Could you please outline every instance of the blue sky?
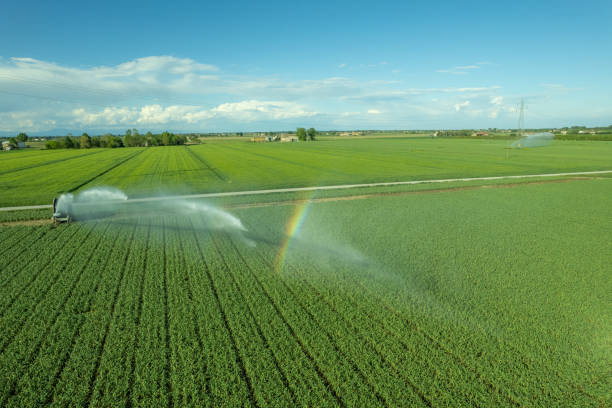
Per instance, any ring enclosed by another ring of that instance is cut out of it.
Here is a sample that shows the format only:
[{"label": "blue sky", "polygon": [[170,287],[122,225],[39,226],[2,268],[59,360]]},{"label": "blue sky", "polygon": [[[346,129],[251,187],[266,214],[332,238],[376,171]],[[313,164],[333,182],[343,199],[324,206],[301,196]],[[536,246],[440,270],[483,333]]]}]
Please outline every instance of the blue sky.
[{"label": "blue sky", "polygon": [[358,1],[292,2],[99,2],[95,5],[66,1],[59,5],[52,2],[13,2],[3,5],[0,23],[0,134],[26,131],[32,134],[97,133],[136,127],[141,130],[211,131],[281,130],[304,126],[326,129],[423,129],[515,127],[518,119],[517,106],[523,97],[527,106],[526,127],[612,124],[612,2],[517,1],[513,2],[362,2]]}]

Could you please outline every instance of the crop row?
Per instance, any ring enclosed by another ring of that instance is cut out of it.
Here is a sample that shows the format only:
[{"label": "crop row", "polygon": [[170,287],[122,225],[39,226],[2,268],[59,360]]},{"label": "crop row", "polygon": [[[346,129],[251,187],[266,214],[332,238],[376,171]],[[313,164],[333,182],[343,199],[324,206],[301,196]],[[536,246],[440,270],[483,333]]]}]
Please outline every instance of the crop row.
[{"label": "crop row", "polygon": [[[42,167],[35,167],[0,175],[0,190],[4,192],[0,198],[0,206],[35,204],[51,204],[53,198],[62,193],[72,191],[93,180],[110,169],[124,164],[127,160],[142,151],[135,149],[121,149],[119,150],[107,150],[99,152],[94,152],[95,159],[88,154],[83,154]],[[0,160],[0,172],[3,164]]]},{"label": "crop row", "polygon": [[[609,225],[592,221],[608,219],[609,179],[588,182],[516,187],[511,195],[504,189],[463,191],[447,195],[396,196],[379,199],[322,203],[312,206],[281,267],[275,262],[286,238],[284,229],[291,207],[246,209],[238,212],[250,237],[220,230],[204,216],[131,218],[48,227],[0,227],[0,374],[0,406],[217,406],[221,405],[282,406],[428,406],[451,405],[481,406],[552,405],[563,401],[578,405],[605,405],[609,356],[600,341],[607,323],[607,256]],[[573,200],[577,208],[556,204]],[[474,213],[474,205],[488,211]],[[545,240],[551,232],[557,240]]]},{"label": "crop row", "polygon": [[[383,181],[469,177],[511,174],[531,174],[570,171],[610,169],[612,144],[604,142],[579,143],[573,142],[559,142],[546,148],[516,151],[510,159],[505,158],[505,141],[412,139],[380,139],[283,144],[278,143],[214,142],[191,146],[171,146],[155,148],[103,149],[90,152],[18,152],[0,157],[0,190],[8,192],[0,198],[0,206],[35,204],[45,203],[59,193],[95,185],[108,185],[123,189],[130,195],[150,195],[156,193],[196,193],[335,184],[350,184]],[[16,156],[24,160],[21,165]]]}]

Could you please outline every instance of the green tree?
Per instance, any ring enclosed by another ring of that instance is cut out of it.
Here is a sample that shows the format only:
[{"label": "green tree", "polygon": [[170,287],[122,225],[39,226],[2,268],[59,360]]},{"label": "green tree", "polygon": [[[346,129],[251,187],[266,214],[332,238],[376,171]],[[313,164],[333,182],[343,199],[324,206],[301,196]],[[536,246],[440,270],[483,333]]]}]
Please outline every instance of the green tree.
[{"label": "green tree", "polygon": [[154,140],[153,134],[149,131],[145,134],[145,138],[144,145],[147,146],[153,146],[154,144],[153,138]]},{"label": "green tree", "polygon": [[298,140],[303,141],[307,140],[307,136],[306,129],[304,128],[297,128],[296,133]]},{"label": "green tree", "polygon": [[162,133],[161,138],[161,144],[165,146],[173,145],[177,143],[176,142],[175,135],[170,132],[166,131]]},{"label": "green tree", "polygon": [[19,141],[14,137],[10,137],[12,138],[9,138],[9,145],[13,148],[17,148],[18,146]]},{"label": "green tree", "polygon": [[84,132],[81,136],[80,139],[80,147],[83,148],[88,148],[92,147],[91,144],[91,138],[88,134]]},{"label": "green tree", "polygon": [[70,134],[69,136],[65,136],[63,139],[62,144],[64,148],[74,148],[75,146],[74,142]]},{"label": "green tree", "polygon": [[315,129],[313,128],[309,128],[307,131],[308,139],[312,141],[314,141],[317,133]]},{"label": "green tree", "polygon": [[60,147],[58,141],[54,140],[48,140],[45,144],[45,148],[48,149],[57,149]]},{"label": "green tree", "polygon": [[26,142],[28,139],[28,135],[26,133],[22,132],[17,135],[16,140],[19,142]]},{"label": "green tree", "polygon": [[109,147],[113,148],[124,147],[124,145],[121,138],[118,136],[111,135],[111,142]]}]

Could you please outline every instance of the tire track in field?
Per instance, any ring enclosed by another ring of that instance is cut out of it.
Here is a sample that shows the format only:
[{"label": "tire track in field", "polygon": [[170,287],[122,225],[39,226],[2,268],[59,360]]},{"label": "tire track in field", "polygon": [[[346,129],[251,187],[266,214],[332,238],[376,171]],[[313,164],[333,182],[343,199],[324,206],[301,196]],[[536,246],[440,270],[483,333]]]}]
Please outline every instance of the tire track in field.
[{"label": "tire track in field", "polygon": [[[45,289],[38,294],[29,310],[35,311],[52,287],[57,283],[57,279],[65,270],[67,266],[78,251],[88,239],[94,229],[91,229],[86,236],[76,248],[72,252],[70,256],[68,256],[60,270],[54,275],[51,276],[54,278]],[[20,333],[23,328],[32,317],[32,314],[27,315],[21,314],[16,322],[12,322],[11,327],[15,327],[15,331],[11,335],[10,339],[0,341],[0,356],[9,347],[15,338]],[[2,318],[5,318],[5,313],[9,311],[12,306],[26,290],[39,276],[39,274],[33,274],[32,279],[19,292],[2,311]],[[40,269],[44,270],[46,266]]]},{"label": "tire track in field", "polygon": [[239,152],[244,154],[248,154],[288,164],[313,170],[321,171],[325,173],[348,177],[352,176],[350,174],[334,170],[306,164],[285,159],[260,153],[245,150],[220,144],[219,146],[221,146],[224,148]]},{"label": "tire track in field", "polygon": [[[398,376],[403,377],[406,383],[419,397],[426,405],[430,407],[434,406],[433,402],[431,401],[417,385],[412,382],[412,380],[384,356],[371,341],[363,337],[363,335],[359,334],[360,330],[354,325],[347,318],[341,314],[335,306],[309,282],[302,276],[301,280],[304,285],[308,287],[310,291],[314,293],[319,300],[323,303],[335,314],[346,323],[346,325],[352,328],[362,342],[369,345],[374,352],[391,370],[395,371]],[[378,326],[387,334],[395,338],[403,347],[407,351],[409,351],[409,347],[391,331],[385,329],[382,324]],[[462,395],[474,406],[477,405],[467,397]],[[291,268],[298,274],[303,276],[304,275],[295,268]],[[378,320],[371,319],[375,320],[378,324]]]},{"label": "tire track in field", "polygon": [[[189,307],[192,319],[192,323],[194,327],[200,352],[204,354],[206,350],[204,346],[203,337],[200,326],[197,321],[195,309],[193,305],[193,299],[194,299],[191,280],[189,272],[185,266],[186,265],[185,258],[185,253],[183,245],[182,234],[178,234],[179,254],[179,263],[181,259],[183,268],[182,268],[185,272],[185,276],[188,299],[189,299]],[[206,360],[206,365],[204,368],[204,377],[206,381],[204,385],[204,390],[206,395],[211,395],[211,391],[210,380],[211,376],[209,368],[210,361]]]},{"label": "tire track in field", "polygon": [[[344,360],[350,364],[354,372],[358,374],[364,383],[368,385],[372,392],[380,403],[386,406],[391,406],[392,404],[378,392],[370,381],[360,368],[356,364],[346,353],[342,351],[333,338],[324,327],[324,326],[304,304],[293,290],[287,284],[284,279],[279,279],[279,280],[287,291],[291,294],[295,301],[301,308],[310,318],[311,320],[328,339],[337,354],[344,356]],[[258,253],[266,265],[270,266],[271,270],[274,269],[264,255],[258,252]]]},{"label": "tire track in field", "polygon": [[196,153],[192,151],[190,147],[186,146],[185,147],[190,154],[197,160],[204,164],[218,179],[224,182],[228,181],[227,180],[227,177],[221,172],[212,167],[208,162],[208,161]]},{"label": "tire track in field", "polygon": [[260,202],[237,204],[227,204],[222,207],[226,209],[234,209],[257,208],[275,206],[291,206],[310,203],[316,203],[329,202],[358,200],[381,197],[389,197],[410,195],[436,194],[441,193],[489,189],[500,189],[534,185],[558,183],[566,183],[574,181],[588,180],[592,180],[592,177],[571,177],[573,178],[549,180],[533,181],[498,184],[490,184],[470,186],[454,187],[409,191],[368,193],[315,198]]},{"label": "tire track in field", "polygon": [[286,318],[268,292],[258,278],[232,240],[229,236],[226,236],[228,240],[240,259],[262,290],[268,300],[272,305],[275,311],[293,338],[299,346],[301,350],[313,366],[318,376],[327,390],[332,394],[332,395],[340,407],[346,407],[346,404],[342,400],[333,386],[331,382],[323,372],[321,368],[293,328],[288,322]]},{"label": "tire track in field", "polygon": [[[336,308],[329,300],[329,298],[324,295],[311,284],[305,277],[304,273],[290,265],[296,275],[302,276],[301,280],[302,284],[308,287],[310,292],[314,293],[321,302],[327,305],[327,307],[350,327],[357,335],[362,343],[368,344],[371,348],[385,364],[399,375],[404,378],[407,383],[426,405],[433,406],[433,402],[428,399],[420,388],[408,377],[381,353],[370,340],[365,339],[359,332],[359,329]],[[378,326],[387,334],[393,336],[408,352],[409,346],[394,333],[386,328],[377,318],[371,316],[371,314],[367,314],[368,318],[379,323]],[[271,268],[274,266],[267,262],[267,258],[260,252],[257,252],[261,259]],[[356,310],[360,309],[354,301],[348,300]],[[509,398],[500,392],[500,396]],[[319,270],[315,266],[311,265],[314,269]],[[341,299],[349,299],[346,296]],[[426,361],[422,362],[427,365]],[[510,401],[516,404],[516,402]]]},{"label": "tire track in field", "polygon": [[162,282],[163,292],[164,316],[165,342],[165,358],[166,362],[165,369],[165,385],[168,396],[168,407],[171,408],[174,406],[171,377],[172,372],[170,340],[170,328],[169,319],[168,300],[167,277],[168,272],[167,267],[167,255],[166,253],[167,249],[165,221],[162,217],[163,262],[163,278]]},{"label": "tire track in field", "polygon": [[[475,369],[469,366],[466,362],[444,346],[437,340],[425,332],[417,325],[411,321],[401,317],[399,318],[415,331],[422,334],[429,342],[433,344],[440,350],[451,357],[467,370],[473,373],[483,384],[513,405],[520,407],[521,403],[515,400],[511,396],[504,393],[496,386],[485,378]],[[375,352],[382,359],[395,371],[406,380],[410,382],[409,386],[413,389],[426,404],[431,407],[433,404],[413,382],[407,377],[381,354],[375,348],[370,342],[359,335],[363,342],[368,343]],[[323,302],[337,315],[357,332],[359,331],[332,305],[326,299],[315,287],[302,277],[302,282]],[[387,333],[392,335],[402,345],[404,349],[408,350],[408,345],[393,332],[384,327],[383,323],[378,319],[368,316],[372,321],[376,321],[378,326]],[[383,299],[357,280],[356,282],[361,286],[367,289],[371,296],[378,299],[380,304],[387,309],[388,308]],[[270,268],[274,268],[269,262],[265,255],[258,251],[260,257]],[[304,276],[296,267],[290,267],[298,275]],[[358,309],[360,309],[354,301],[348,300]]]},{"label": "tire track in field", "polygon": [[[51,381],[51,386],[45,399],[50,403],[53,396],[53,392],[56,384],[60,377],[62,372],[79,335],[79,332],[86,319],[84,316],[79,316],[80,320],[70,339],[70,344],[69,349],[61,353],[60,364],[53,368],[56,370]],[[95,254],[110,226],[106,225],[100,239],[91,253],[87,261],[83,267],[83,271],[77,280],[76,284],[74,285],[73,290],[77,287],[81,280],[85,270],[89,267],[94,254]],[[90,292],[89,297],[86,304],[88,309],[94,296],[100,281],[102,279],[100,274],[95,274],[96,279],[95,280],[94,290]],[[66,308],[66,306],[71,298],[72,292],[70,292],[66,299],[66,301],[57,316],[54,323],[50,325],[51,329],[54,329],[57,322]],[[45,342],[45,339],[43,338],[40,349]],[[27,376],[29,372],[25,372],[22,378]],[[36,361],[36,355],[32,360],[34,364]],[[107,256],[104,265],[109,261]],[[39,394],[43,390],[38,390]]]},{"label": "tire track in field", "polygon": [[[55,390],[59,381],[60,380],[68,361],[80,336],[80,332],[87,319],[83,316],[72,338],[71,345],[60,361],[59,367],[52,381],[48,394],[45,399],[44,405],[49,406],[52,402]],[[87,302],[86,309],[88,310],[91,308],[92,302],[103,278],[102,274],[98,274],[98,278],[89,298]],[[107,255],[100,269],[104,271],[111,257]],[[107,249],[109,255],[114,249],[117,240],[113,240],[113,246]],[[102,235],[103,238],[111,225],[108,223]]]},{"label": "tire track in field", "polygon": [[[47,338],[50,331],[55,325],[60,314],[64,309],[67,302],[70,298],[74,290],[82,278],[83,274],[97,249],[102,241],[102,236],[100,236],[94,248],[90,253],[87,259],[78,273],[78,277],[72,284],[68,292],[62,301],[55,314],[52,318],[51,324],[47,325],[43,334],[38,342],[34,347],[24,367],[29,367],[35,359],[39,353],[45,338]],[[16,395],[17,378],[13,378],[8,385],[9,389],[8,394],[9,398],[14,395]],[[91,228],[87,235],[73,253],[73,257],[81,247],[88,239],[95,228]],[[53,282],[44,293],[43,298],[49,290],[53,285]],[[3,398],[0,398],[0,404],[4,404]],[[60,273],[65,270],[65,265],[64,267]]]},{"label": "tire track in field", "polygon": [[[361,313],[363,313],[372,321],[376,322],[378,327],[388,335],[393,338],[407,351],[409,351],[409,346],[398,334],[395,330],[387,328],[380,319],[363,309],[348,295],[348,297],[342,297],[357,310],[361,309]],[[479,380],[492,392],[496,392],[499,396],[503,398],[512,405],[517,406],[521,406],[520,402],[516,401],[509,395],[502,392],[499,388],[482,376],[482,374],[476,370],[469,367],[464,363],[459,364],[464,367],[467,371],[471,371],[475,376]],[[343,319],[348,322],[330,302],[327,297],[320,292],[309,282],[302,276],[302,282],[309,287],[310,287],[313,292],[336,313]],[[304,273],[298,272],[297,268],[292,267],[293,270],[304,277]],[[422,363],[428,365],[427,360]],[[405,374],[398,372],[398,374],[403,376]],[[314,265],[312,268],[318,270]]]},{"label": "tire track in field", "polygon": [[371,341],[367,339],[361,334],[359,329],[348,320],[311,285],[307,284],[310,289],[322,303],[326,305],[328,309],[332,311],[340,320],[344,321],[346,326],[352,329],[360,342],[369,346],[369,347],[379,359],[379,363],[381,363],[400,377],[403,378],[405,384],[416,394],[423,404],[429,407],[433,407],[433,403],[417,385],[397,367],[382,354]]},{"label": "tire track in field", "polygon": [[215,237],[211,237],[216,250],[222,262],[226,272],[231,278],[234,286],[237,290],[237,292],[240,296],[242,303],[244,303],[249,313],[250,319],[253,321],[255,329],[263,344],[265,349],[270,353],[276,369],[280,375],[283,384],[290,394],[294,405],[297,405],[296,397],[290,385],[285,372],[280,366],[278,359],[274,353],[272,348],[262,330],[259,323],[256,318],[249,303],[246,299],[246,297],[238,284],[235,277],[225,259],[219,247]]},{"label": "tire track in field", "polygon": [[[490,391],[495,392],[514,406],[521,406],[520,402],[515,400],[511,395],[505,393],[498,387],[490,381],[489,381],[477,370],[469,365],[462,357],[458,356],[438,340],[426,332],[415,323],[387,304],[382,298],[369,288],[359,281],[353,281],[369,292],[372,297],[377,299],[378,303],[384,307],[388,311],[395,315],[405,324],[413,330],[423,336],[431,344],[454,360],[468,371],[472,372]],[[370,320],[375,321],[379,327],[389,335],[393,337],[408,351],[408,344],[398,336],[395,330],[386,328],[384,324],[381,320],[365,312]],[[326,297],[320,293],[307,281],[303,279],[303,282],[314,290],[321,299]],[[359,308],[355,301],[351,299],[345,298],[350,303]],[[297,271],[293,266],[292,270]]]},{"label": "tire track in field", "polygon": [[[391,306],[387,304],[385,300],[378,295],[370,288],[366,286],[360,281],[355,281],[374,298],[388,311],[409,327],[420,334],[434,346],[457,362],[460,366],[464,367],[467,371],[472,372],[477,379],[490,390],[506,400],[510,405],[519,406],[522,404],[513,396],[502,391],[497,385],[490,381],[480,372],[474,367],[467,363],[463,357],[457,354],[450,349],[439,340],[429,334],[418,326],[408,318]],[[553,373],[560,381],[565,381],[568,386],[578,392],[594,400],[599,400],[596,396],[577,385],[567,381],[560,373],[557,369],[544,365],[545,369]],[[543,365],[540,361],[530,357],[517,348],[513,343],[503,342],[504,346],[510,348],[513,352],[529,362],[528,366]],[[406,348],[407,344],[401,339],[394,329],[385,328],[383,323],[379,320],[370,316],[371,320],[377,320],[380,327],[387,333],[395,338]],[[574,178],[570,179],[543,181],[523,183],[518,185],[527,184],[558,183],[585,179],[589,178]],[[495,185],[482,187],[498,187]],[[348,300],[354,305],[355,301]],[[516,186],[511,183],[510,187]],[[264,256],[260,256],[266,260]]]},{"label": "tire track in field", "polygon": [[111,165],[111,166],[82,183],[68,190],[71,193],[86,185],[107,173],[123,164],[129,160],[143,153],[146,150],[141,150],[137,152],[118,162]]},{"label": "tire track in field", "polygon": [[[425,395],[422,390],[407,377],[392,363],[386,359],[382,353],[373,345],[359,333],[358,329],[353,325],[332,305],[316,290],[316,288],[304,280],[301,280],[310,288],[309,290],[317,295],[318,298],[334,313],[349,326],[350,326],[358,337],[361,343],[368,344],[384,365],[396,372],[396,374],[404,378],[404,381],[413,392],[418,396],[422,403],[429,407],[433,407],[433,403]],[[253,273],[251,269],[246,262],[246,261],[233,242],[232,245],[249,270]],[[258,254],[263,261],[266,262],[265,258],[259,251]],[[273,266],[267,263],[266,263],[272,270]]]},{"label": "tire track in field", "polygon": [[[491,382],[486,379],[476,368],[468,364],[462,356],[458,355],[440,341],[425,331],[401,312],[397,310],[361,282],[355,281],[374,298],[378,299],[379,304],[385,308],[389,312],[394,315],[410,328],[419,333],[432,344],[457,362],[471,372],[492,390],[494,390],[500,395],[509,400],[513,405],[518,406],[524,405],[519,401],[515,400],[513,396],[503,393],[501,389]],[[514,352],[524,358],[528,358],[528,356],[514,348]],[[555,370],[549,369],[556,374],[558,378],[563,379]],[[534,360],[530,359],[532,364],[537,364]],[[507,346],[513,347],[510,344],[504,343]]]},{"label": "tire track in field", "polygon": [[[348,356],[346,352],[342,351],[327,329],[324,328],[324,324],[321,323],[301,300],[297,295],[294,290],[291,289],[284,279],[279,279],[287,291],[291,294],[295,301],[301,308],[305,314],[307,314],[323,334],[325,334],[336,353],[344,357],[345,361],[349,362],[352,368],[361,378],[364,383],[368,385],[371,390],[375,395],[378,401],[382,404],[388,407],[393,406],[387,399],[379,393],[366,375],[358,366],[353,359]],[[265,264],[269,266],[271,270],[275,269],[268,261],[264,255],[259,252],[258,254]],[[425,405],[431,406],[429,403]]]},{"label": "tire track in field", "polygon": [[129,240],[129,246],[123,261],[123,265],[120,277],[117,282],[117,286],[112,300],[110,309],[111,311],[111,315],[105,329],[104,335],[97,355],[95,364],[89,382],[89,390],[86,397],[84,406],[90,407],[92,402],[93,393],[96,381],[99,375],[102,356],[104,352],[109,331],[112,323],[116,314],[116,306],[121,286],[126,275],[125,273],[128,259],[130,255],[133,246],[135,233],[138,226],[134,225],[131,236]]},{"label": "tire track in field", "polygon": [[98,154],[104,152],[104,149],[99,151],[89,152],[87,153],[62,159],[58,159],[41,163],[34,164],[29,166],[25,166],[20,168],[12,169],[0,172],[0,176],[7,174],[21,171],[44,166],[54,164],[56,163],[69,161],[75,159],[93,155]]},{"label": "tire track in field", "polygon": [[[142,268],[143,274],[142,278],[140,281],[135,326],[135,336],[134,343],[136,348],[140,339],[139,332],[140,324],[142,315],[144,287],[145,277],[149,252],[149,248],[151,244],[150,239],[151,223],[149,219],[147,230],[146,247],[144,255]],[[128,377],[128,388],[126,405],[128,408],[132,406],[132,396],[134,389],[134,381],[136,362],[136,350],[132,354],[130,361],[130,373]]]},{"label": "tire track in field", "polygon": [[[32,273],[31,279],[14,295],[6,306],[2,307],[0,311],[0,316],[4,317],[4,314],[12,305],[39,276],[41,270],[42,272],[54,259],[51,255],[48,260],[44,263],[40,269],[38,274]],[[6,280],[0,283],[0,289],[3,288],[13,280],[17,275],[28,267],[36,258],[32,257],[22,268],[18,270],[11,276]],[[79,228],[73,228],[72,235],[67,239],[70,240],[79,230]],[[61,233],[56,235],[56,236],[51,242],[55,241],[65,231],[61,231]],[[71,259],[68,257],[63,267],[64,269]]]},{"label": "tire track in field", "polygon": [[237,343],[234,334],[231,329],[225,312],[221,304],[216,287],[213,282],[210,270],[205,260],[204,254],[202,250],[195,226],[194,227],[191,217],[189,220],[201,260],[202,260],[209,282],[211,290],[215,299],[217,306],[222,318],[225,328],[229,335],[235,356],[240,372],[241,377],[243,378],[247,385],[248,398],[252,406],[257,407],[258,405],[255,396],[253,385],[250,378],[247,374],[243,358],[241,356],[238,350]]}]

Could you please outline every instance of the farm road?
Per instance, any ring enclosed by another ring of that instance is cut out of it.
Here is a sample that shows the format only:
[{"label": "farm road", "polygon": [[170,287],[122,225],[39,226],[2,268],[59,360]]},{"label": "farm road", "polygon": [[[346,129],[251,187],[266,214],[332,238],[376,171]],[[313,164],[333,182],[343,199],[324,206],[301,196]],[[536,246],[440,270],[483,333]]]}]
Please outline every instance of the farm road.
[{"label": "farm road", "polygon": [[[611,174],[612,170],[556,173],[535,174],[527,175],[514,175],[479,177],[423,180],[419,180],[354,184],[303,187],[242,191],[210,193],[156,197],[149,197],[129,199],[126,202],[147,202],[180,199],[213,198],[252,195],[312,191],[334,190],[371,187],[383,187],[405,185],[412,185],[432,183],[466,182],[477,181],[487,181],[538,178],[574,176],[591,176],[605,174]],[[42,205],[19,206],[9,207],[0,207],[0,211],[9,211],[43,209],[52,208],[50,204]]]}]

